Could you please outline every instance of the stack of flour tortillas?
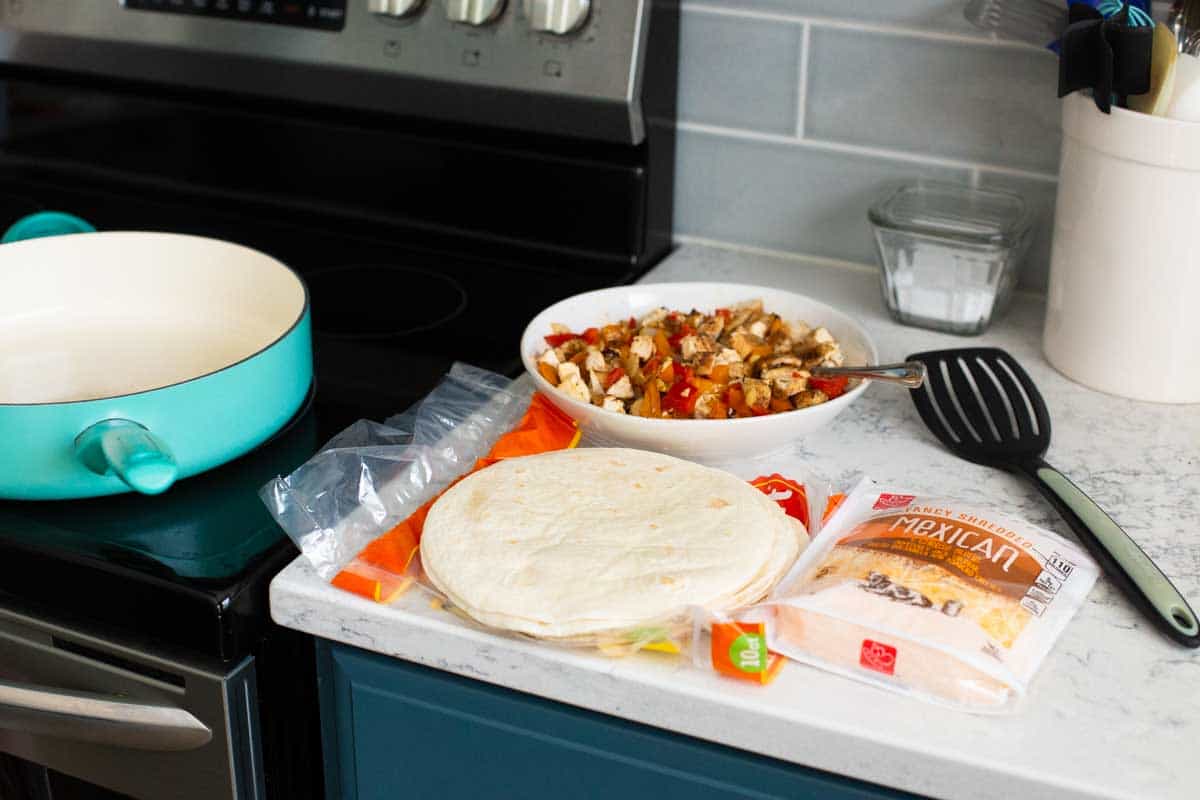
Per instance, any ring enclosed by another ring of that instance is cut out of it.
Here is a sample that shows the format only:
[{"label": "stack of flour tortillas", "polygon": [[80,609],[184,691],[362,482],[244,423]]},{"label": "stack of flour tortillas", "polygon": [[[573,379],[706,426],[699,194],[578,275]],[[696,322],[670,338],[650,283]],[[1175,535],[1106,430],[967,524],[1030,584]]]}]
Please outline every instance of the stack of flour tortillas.
[{"label": "stack of flour tortillas", "polygon": [[545,638],[577,640],[663,621],[694,606],[717,610],[742,606],[760,600],[791,566],[808,539],[804,527],[764,494],[733,475],[660,454],[626,449],[583,448],[503,461],[474,474],[451,488],[433,505],[425,522],[420,548],[422,565],[431,583],[465,614],[489,626]]}]

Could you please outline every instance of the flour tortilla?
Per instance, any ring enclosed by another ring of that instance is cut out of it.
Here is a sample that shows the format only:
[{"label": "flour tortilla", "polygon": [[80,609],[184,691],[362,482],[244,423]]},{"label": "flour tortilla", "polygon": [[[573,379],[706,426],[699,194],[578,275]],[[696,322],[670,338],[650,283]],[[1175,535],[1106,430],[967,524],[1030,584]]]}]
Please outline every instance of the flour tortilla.
[{"label": "flour tortilla", "polygon": [[692,605],[718,610],[751,603],[763,597],[793,563],[807,537],[803,527],[758,490],[728,473],[651,452],[611,448],[584,448],[503,461],[462,480],[433,505],[425,522],[421,545],[421,562],[431,582],[465,613],[486,625],[548,638],[573,638],[661,621]]}]

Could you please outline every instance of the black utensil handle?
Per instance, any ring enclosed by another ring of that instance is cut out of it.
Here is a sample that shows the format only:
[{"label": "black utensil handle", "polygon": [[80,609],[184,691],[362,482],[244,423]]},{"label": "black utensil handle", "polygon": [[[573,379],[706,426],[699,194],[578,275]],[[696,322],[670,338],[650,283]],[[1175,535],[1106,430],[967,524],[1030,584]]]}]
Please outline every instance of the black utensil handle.
[{"label": "black utensil handle", "polygon": [[1169,636],[1179,643],[1192,648],[1200,647],[1200,623],[1185,599],[1155,564],[1116,522],[1064,475],[1043,461],[1038,461],[1025,466],[1025,470],[1109,576],[1128,597]]}]

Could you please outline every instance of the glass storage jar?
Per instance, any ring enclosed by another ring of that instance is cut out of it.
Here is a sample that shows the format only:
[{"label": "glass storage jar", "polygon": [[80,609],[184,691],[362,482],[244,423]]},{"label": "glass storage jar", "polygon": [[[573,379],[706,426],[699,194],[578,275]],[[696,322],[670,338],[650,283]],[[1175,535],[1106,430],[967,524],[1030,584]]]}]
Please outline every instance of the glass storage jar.
[{"label": "glass storage jar", "polygon": [[869,214],[881,262],[883,297],[892,316],[901,323],[963,335],[980,334],[1009,303],[1030,238],[1031,220],[1026,203],[1019,195],[1004,191],[933,182],[916,182],[900,187],[872,207]]}]

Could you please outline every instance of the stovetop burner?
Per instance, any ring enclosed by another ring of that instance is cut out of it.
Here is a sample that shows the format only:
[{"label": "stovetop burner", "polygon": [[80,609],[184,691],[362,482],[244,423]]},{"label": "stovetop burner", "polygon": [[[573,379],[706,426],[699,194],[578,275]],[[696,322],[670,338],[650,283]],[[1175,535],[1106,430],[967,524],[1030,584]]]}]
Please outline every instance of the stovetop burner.
[{"label": "stovetop burner", "polygon": [[467,309],[468,293],[460,282],[449,276],[422,269],[391,265],[347,265],[308,271],[306,280],[312,296],[322,298],[313,307],[313,326],[318,335],[357,340],[403,336],[431,330],[454,320]]}]

